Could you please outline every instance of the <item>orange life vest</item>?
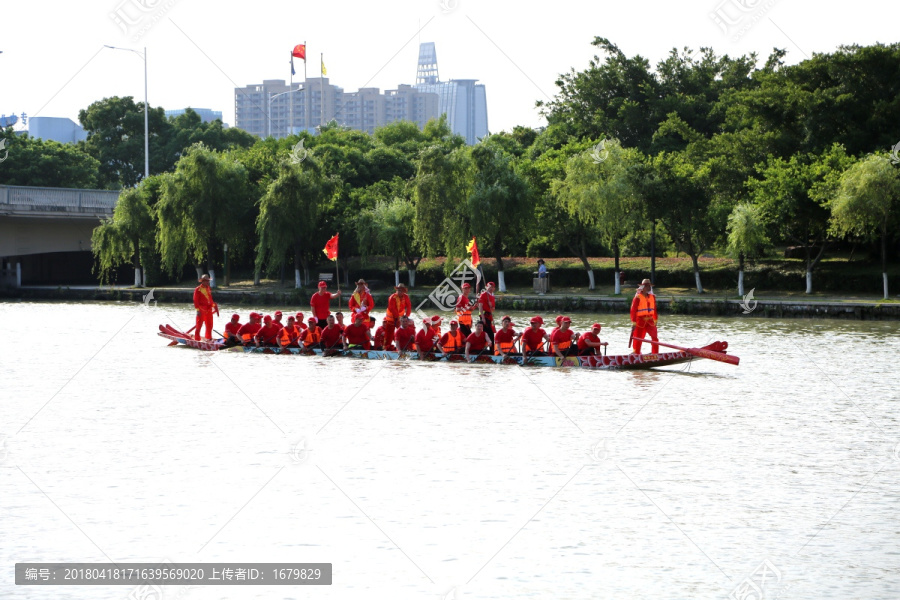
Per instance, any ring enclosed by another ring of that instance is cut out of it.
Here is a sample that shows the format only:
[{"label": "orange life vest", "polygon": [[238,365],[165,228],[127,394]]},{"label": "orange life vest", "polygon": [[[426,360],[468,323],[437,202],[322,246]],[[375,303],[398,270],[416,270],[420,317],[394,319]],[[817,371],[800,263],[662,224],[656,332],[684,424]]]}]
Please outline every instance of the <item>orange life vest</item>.
[{"label": "orange life vest", "polygon": [[451,353],[463,350],[464,346],[464,339],[461,331],[457,329],[455,336],[452,331],[448,331],[447,338],[447,342],[442,346],[445,353]]},{"label": "orange life vest", "polygon": [[[499,356],[502,353],[507,354],[515,352],[515,340],[510,340],[508,341],[498,342],[495,347],[495,351],[494,354]],[[496,341],[496,333],[495,335],[495,343]]]},{"label": "orange life vest", "polygon": [[295,343],[299,337],[300,331],[296,326],[290,328],[286,327],[282,329],[278,337],[279,346],[285,347]]},{"label": "orange life vest", "polygon": [[472,326],[471,304],[470,300],[470,308],[466,310],[462,310],[457,307],[456,312],[459,325]]},{"label": "orange life vest", "polygon": [[317,327],[308,327],[306,335],[303,341],[305,347],[308,348],[318,344],[321,340],[320,328],[316,326]]},{"label": "orange life vest", "polygon": [[650,294],[645,297],[643,294],[638,294],[638,307],[636,311],[638,323],[639,321],[653,320],[656,309],[655,295]]}]

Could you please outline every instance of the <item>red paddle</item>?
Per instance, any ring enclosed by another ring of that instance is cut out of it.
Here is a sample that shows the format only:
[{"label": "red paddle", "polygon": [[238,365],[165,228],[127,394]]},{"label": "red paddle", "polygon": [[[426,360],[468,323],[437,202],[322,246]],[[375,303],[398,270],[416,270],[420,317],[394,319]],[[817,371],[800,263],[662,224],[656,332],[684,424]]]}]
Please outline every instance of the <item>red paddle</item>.
[{"label": "red paddle", "polygon": [[738,365],[740,360],[739,357],[703,348],[690,348],[659,342],[653,342],[644,338],[631,337],[635,339],[645,342],[680,350],[698,357],[724,362],[729,364]]}]

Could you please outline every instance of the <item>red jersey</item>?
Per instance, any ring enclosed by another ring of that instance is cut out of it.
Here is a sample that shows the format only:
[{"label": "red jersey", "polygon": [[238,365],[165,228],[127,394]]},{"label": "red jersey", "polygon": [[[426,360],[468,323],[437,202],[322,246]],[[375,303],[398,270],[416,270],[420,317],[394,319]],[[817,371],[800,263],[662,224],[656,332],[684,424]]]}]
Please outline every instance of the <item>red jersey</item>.
[{"label": "red jersey", "polygon": [[522,349],[524,353],[544,350],[543,349],[544,337],[546,334],[545,329],[539,328],[536,331],[530,327],[524,331],[522,337]]},{"label": "red jersey", "polygon": [[348,344],[357,345],[361,345],[366,350],[370,349],[369,336],[369,329],[367,326],[363,325],[358,326],[354,324],[345,328],[343,333]]},{"label": "red jersey", "polygon": [[414,326],[408,327],[398,327],[395,333],[395,341],[398,351],[407,351],[413,349],[413,341],[415,340],[416,332]]},{"label": "red jersey", "polygon": [[238,335],[242,337],[246,334],[252,337],[253,335],[257,334],[262,327],[260,323],[254,322],[249,322],[241,326],[237,332]]},{"label": "red jersey", "polygon": [[559,350],[564,350],[572,345],[572,337],[574,333],[571,329],[567,329],[564,331],[560,329],[556,329],[550,338],[551,344],[551,348],[555,350],[552,346],[559,345]]},{"label": "red jersey", "polygon": [[506,353],[514,352],[513,341],[516,334],[514,330],[510,327],[508,331],[504,331],[502,328],[496,331],[494,338],[495,347]]},{"label": "red jersey", "polygon": [[415,339],[418,348],[424,352],[429,352],[433,349],[435,344],[434,339],[436,334],[433,328],[427,327],[417,332]]},{"label": "red jersey", "polygon": [[284,323],[283,325],[280,321],[274,320],[273,319],[272,325],[276,326],[277,327],[279,331],[284,328]]},{"label": "red jersey", "polygon": [[595,350],[595,347],[588,346],[584,341],[587,340],[595,343],[599,343],[600,341],[599,337],[591,331],[582,333],[579,337],[577,344],[579,351],[588,350]]},{"label": "red jersey", "polygon": [[324,344],[326,348],[336,347],[341,339],[342,333],[340,329],[336,325],[333,327],[327,326],[321,330],[321,340]]},{"label": "red jersey", "polygon": [[489,339],[486,333],[482,332],[480,336],[475,332],[472,332],[466,339],[466,343],[471,345],[469,351],[480,352],[487,346]]},{"label": "red jersey", "polygon": [[237,335],[242,326],[241,323],[237,322],[229,321],[225,326],[224,331],[226,335],[231,334]]},{"label": "red jersey", "polygon": [[312,312],[316,319],[324,320],[331,314],[330,307],[330,300],[336,295],[326,291],[327,292],[321,293],[317,292],[312,295],[310,302]]},{"label": "red jersey", "polygon": [[373,343],[374,349],[379,350],[384,349],[384,345],[385,331],[384,326],[379,326],[376,331],[374,337]]},{"label": "red jersey", "polygon": [[494,312],[496,302],[494,294],[493,294],[486,291],[481,293],[478,299],[478,304],[480,304],[483,312],[492,313]]},{"label": "red jersey", "polygon": [[271,323],[270,324],[262,326],[256,334],[260,344],[276,344],[278,335],[281,329]]},{"label": "red jersey", "polygon": [[205,312],[213,312],[215,304],[213,300],[210,288],[201,284],[195,288],[193,296],[193,302],[196,309]]}]

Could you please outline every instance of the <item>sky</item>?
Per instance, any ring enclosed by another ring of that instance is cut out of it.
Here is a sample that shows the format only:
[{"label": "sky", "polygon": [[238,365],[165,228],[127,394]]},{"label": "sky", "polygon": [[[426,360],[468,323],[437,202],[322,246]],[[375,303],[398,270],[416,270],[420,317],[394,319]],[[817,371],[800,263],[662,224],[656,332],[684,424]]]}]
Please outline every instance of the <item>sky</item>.
[{"label": "sky", "polygon": [[[149,105],[175,109],[189,106],[223,111],[223,121],[234,125],[234,88],[272,79],[290,80],[289,52],[295,44],[307,42],[309,76],[317,76],[322,53],[330,82],[352,92],[363,86],[390,89],[415,82],[419,42],[435,42],[441,79],[477,79],[486,86],[489,129],[493,134],[520,125],[537,128],[546,124],[534,102],[554,98],[560,73],[584,70],[598,50],[590,44],[596,36],[610,38],[628,57],[639,53],[654,65],[673,49],[711,47],[718,55],[738,56],[756,51],[761,66],[773,48],[787,49],[787,63],[797,63],[817,52],[832,52],[840,45],[896,42],[900,36],[900,2],[861,0],[851,3],[828,3],[794,0],[712,0],[607,2],[430,0],[307,2],[281,0],[223,3],[195,0],[90,0],[78,3],[67,0],[4,0],[5,21],[0,40],[0,114],[77,118],[78,111],[107,96],[129,96],[144,100],[144,62],[137,53],[103,48],[110,45],[147,51]],[[303,77],[303,61],[297,61],[297,80]]]}]

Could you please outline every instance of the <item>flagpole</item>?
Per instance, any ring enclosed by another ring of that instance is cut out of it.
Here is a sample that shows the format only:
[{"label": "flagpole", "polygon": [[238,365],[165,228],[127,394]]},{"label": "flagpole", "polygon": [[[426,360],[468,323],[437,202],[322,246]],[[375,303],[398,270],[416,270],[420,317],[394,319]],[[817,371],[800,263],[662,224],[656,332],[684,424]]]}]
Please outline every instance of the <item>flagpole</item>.
[{"label": "flagpole", "polygon": [[321,102],[321,127],[324,127],[325,123],[325,88],[324,77],[325,79],[324,66],[323,53],[320,53],[320,78],[322,91]]},{"label": "flagpole", "polygon": [[336,254],[335,259],[336,272],[337,284],[337,288],[338,292],[340,292],[340,288],[339,269],[338,257]]},{"label": "flagpole", "polygon": [[288,99],[290,103],[290,128],[289,135],[293,133],[293,127],[294,123],[293,116],[293,106],[292,97],[290,97],[290,94],[293,90],[293,76],[294,72],[293,63],[293,50],[291,56],[291,75],[289,88],[288,95]]},{"label": "flagpole", "polygon": [[308,48],[306,40],[304,40],[304,98],[305,102],[304,121],[304,128],[308,133],[309,127],[309,101],[308,103],[309,90],[307,80],[307,68],[306,49]]}]

